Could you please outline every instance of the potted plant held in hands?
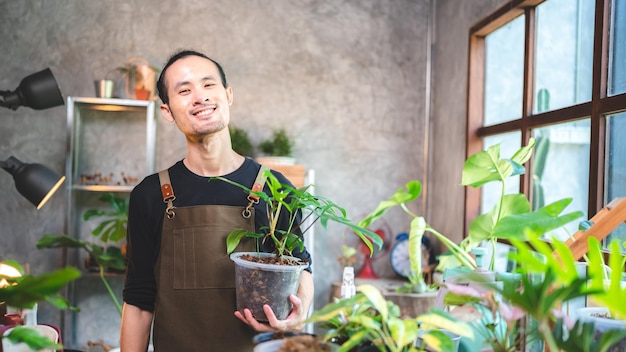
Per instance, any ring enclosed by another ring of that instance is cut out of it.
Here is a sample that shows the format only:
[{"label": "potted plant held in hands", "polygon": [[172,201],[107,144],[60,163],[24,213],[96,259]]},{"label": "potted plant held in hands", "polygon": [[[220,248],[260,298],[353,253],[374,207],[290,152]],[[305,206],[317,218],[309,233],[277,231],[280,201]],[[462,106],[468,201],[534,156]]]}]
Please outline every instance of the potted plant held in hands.
[{"label": "potted plant held in hands", "polygon": [[[281,183],[270,170],[266,169],[263,174],[267,177],[266,183],[269,189],[269,193],[251,190],[244,186],[220,177],[215,178],[239,187],[249,194],[258,196],[266,205],[268,225],[261,233],[255,233],[240,229],[232,231],[227,237],[227,252],[235,263],[237,309],[241,311],[248,307],[258,321],[267,321],[262,306],[269,303],[278,319],[284,319],[292,308],[288,297],[296,292],[302,271],[308,264],[292,256],[294,251],[303,247],[302,237],[318,220],[325,228],[330,221],[348,226],[372,251],[373,245],[382,246],[382,239],[375,233],[350,221],[345,210],[328,199],[308,192],[309,186],[298,189],[290,185]],[[259,241],[272,243],[274,249],[273,253],[249,252],[233,252],[244,237],[255,238]],[[278,228],[279,220],[287,219],[288,228]]]}]

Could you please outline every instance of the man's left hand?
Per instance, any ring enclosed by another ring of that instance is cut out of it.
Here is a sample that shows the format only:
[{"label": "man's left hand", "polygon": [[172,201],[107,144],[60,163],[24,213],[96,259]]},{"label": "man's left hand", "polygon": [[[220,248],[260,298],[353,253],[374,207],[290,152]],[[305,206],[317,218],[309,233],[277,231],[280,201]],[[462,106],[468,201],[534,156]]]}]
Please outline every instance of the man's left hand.
[{"label": "man's left hand", "polygon": [[254,318],[251,311],[248,308],[244,309],[244,314],[238,311],[235,311],[234,315],[245,323],[249,325],[257,331],[261,332],[284,331],[298,331],[303,329],[308,312],[304,311],[301,299],[295,295],[291,294],[289,298],[293,305],[292,309],[288,316],[283,320],[278,320],[272,309],[269,305],[264,305],[263,309],[268,319],[268,324],[261,323]]}]

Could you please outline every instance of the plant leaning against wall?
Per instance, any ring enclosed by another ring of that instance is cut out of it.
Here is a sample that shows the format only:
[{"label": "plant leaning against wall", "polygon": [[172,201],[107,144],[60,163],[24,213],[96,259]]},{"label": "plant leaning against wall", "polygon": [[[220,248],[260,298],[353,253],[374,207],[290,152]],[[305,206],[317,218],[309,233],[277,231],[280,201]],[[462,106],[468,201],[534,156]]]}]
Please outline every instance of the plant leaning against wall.
[{"label": "plant leaning against wall", "polygon": [[87,268],[96,267],[100,277],[119,313],[122,314],[122,306],[106,278],[105,272],[112,271],[118,273],[124,272],[126,268],[125,257],[126,243],[121,243],[126,237],[126,232],[128,216],[129,199],[119,197],[112,193],[107,192],[102,194],[99,200],[106,203],[111,207],[107,210],[97,209],[87,210],[83,215],[83,222],[92,219],[102,219],[91,233],[100,243],[86,241],[66,235],[57,235],[45,234],[37,243],[37,249],[52,248],[77,248],[85,250],[89,254],[85,264]]}]

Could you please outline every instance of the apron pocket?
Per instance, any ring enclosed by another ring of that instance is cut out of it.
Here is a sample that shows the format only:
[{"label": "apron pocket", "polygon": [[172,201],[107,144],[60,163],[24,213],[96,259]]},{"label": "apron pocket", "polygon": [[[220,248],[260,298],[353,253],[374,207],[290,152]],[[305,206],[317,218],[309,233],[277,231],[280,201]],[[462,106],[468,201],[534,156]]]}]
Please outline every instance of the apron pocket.
[{"label": "apron pocket", "polygon": [[173,289],[180,289],[230,288],[235,288],[234,271],[234,264],[226,253],[225,235],[221,234],[218,228],[211,226],[201,226],[179,229],[175,230],[173,234],[174,252],[173,269]]}]

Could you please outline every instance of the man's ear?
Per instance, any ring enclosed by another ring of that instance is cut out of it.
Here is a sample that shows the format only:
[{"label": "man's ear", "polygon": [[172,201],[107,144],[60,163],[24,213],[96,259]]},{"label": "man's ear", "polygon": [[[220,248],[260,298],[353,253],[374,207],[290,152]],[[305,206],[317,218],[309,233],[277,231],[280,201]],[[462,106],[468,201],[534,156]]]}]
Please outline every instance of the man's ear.
[{"label": "man's ear", "polygon": [[228,86],[226,89],[227,98],[229,106],[232,105],[233,101],[233,90],[231,86]]},{"label": "man's ear", "polygon": [[170,105],[165,104],[161,104],[160,107],[162,114],[165,118],[167,120],[170,122],[175,122],[174,118],[171,113],[169,106]]}]

